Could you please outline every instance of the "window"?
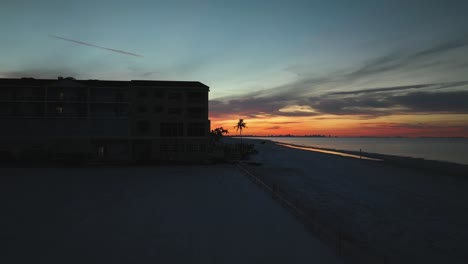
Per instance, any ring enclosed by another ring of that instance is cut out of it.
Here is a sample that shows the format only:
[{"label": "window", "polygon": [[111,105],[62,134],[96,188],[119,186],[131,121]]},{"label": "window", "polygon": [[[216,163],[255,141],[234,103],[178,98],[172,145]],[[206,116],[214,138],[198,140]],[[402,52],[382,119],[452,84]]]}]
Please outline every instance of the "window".
[{"label": "window", "polygon": [[2,104],[0,104],[0,114],[3,115],[9,115],[10,111],[10,105],[6,103]]},{"label": "window", "polygon": [[146,113],[147,112],[147,108],[146,105],[139,105],[138,108],[138,112],[141,113]]},{"label": "window", "polygon": [[168,111],[169,114],[178,115],[182,114],[182,108],[169,108]]},{"label": "window", "polygon": [[160,147],[160,152],[183,152],[185,151],[185,147],[184,144],[161,144]]},{"label": "window", "polygon": [[116,93],[116,99],[115,97],[116,102],[122,102],[123,100],[123,94],[121,93]]},{"label": "window", "polygon": [[188,117],[193,118],[204,118],[206,114],[207,113],[206,108],[200,107],[191,107],[187,109],[187,111]]},{"label": "window", "polygon": [[79,91],[78,89],[76,96],[77,94],[77,96],[76,100],[81,101],[86,101],[87,97],[87,91],[84,89],[80,89]]},{"label": "window", "polygon": [[186,151],[190,153],[191,152],[198,152],[198,144],[187,144],[186,147]]},{"label": "window", "polygon": [[149,121],[145,120],[141,120],[143,121],[138,121],[137,125],[137,129],[139,133],[148,133],[150,129],[150,125]]},{"label": "window", "polygon": [[114,108],[115,116],[123,116],[125,114],[125,110],[124,110],[123,106],[117,106]]},{"label": "window", "polygon": [[191,102],[197,103],[204,102],[206,99],[206,93],[200,92],[191,92],[189,93],[188,94],[188,101]]},{"label": "window", "polygon": [[101,145],[97,146],[97,154],[98,158],[104,158],[106,153],[106,147],[104,145]]},{"label": "window", "polygon": [[199,148],[200,152],[206,152],[206,144],[199,144]]},{"label": "window", "polygon": [[164,96],[164,91],[159,89],[155,89],[154,92],[154,97],[157,98],[163,98]]},{"label": "window", "polygon": [[206,131],[205,127],[205,123],[189,123],[188,130],[188,136],[205,136],[207,131]]},{"label": "window", "polygon": [[33,110],[34,114],[32,115],[38,116],[42,116],[43,114],[43,109],[44,111],[43,105],[38,103],[39,104],[34,104],[33,106]]},{"label": "window", "polygon": [[38,88],[36,88],[35,90],[34,88],[33,95],[33,99],[36,100],[41,100],[42,98],[43,90]]},{"label": "window", "polygon": [[163,107],[159,105],[155,105],[154,108],[154,112],[157,113],[162,113],[163,111]]},{"label": "window", "polygon": [[83,117],[87,116],[87,105],[83,104],[78,104],[76,107],[76,111],[78,116]]},{"label": "window", "polygon": [[13,116],[17,116],[21,115],[21,113],[20,108],[18,104],[13,104],[11,107],[11,112]]},{"label": "window", "polygon": [[182,98],[182,93],[178,92],[171,92],[170,94],[169,92],[168,98],[171,100],[181,100]]},{"label": "window", "polygon": [[62,114],[64,109],[63,110],[63,106],[61,105],[56,106],[56,110],[55,108],[57,114]]},{"label": "window", "polygon": [[139,88],[138,93],[139,96],[142,97],[146,97],[147,95],[147,89],[145,88]]},{"label": "window", "polygon": [[176,144],[175,148],[177,152],[184,152],[185,150],[185,145],[183,144]]},{"label": "window", "polygon": [[160,128],[160,135],[163,137],[168,137],[183,136],[184,134],[184,132],[183,123],[166,122],[168,123],[162,122]]},{"label": "window", "polygon": [[186,151],[189,152],[193,153],[200,152],[206,152],[206,145],[204,144],[187,144],[186,147]]},{"label": "window", "polygon": [[160,147],[160,152],[168,152],[169,150],[169,145],[167,144],[161,144]]}]

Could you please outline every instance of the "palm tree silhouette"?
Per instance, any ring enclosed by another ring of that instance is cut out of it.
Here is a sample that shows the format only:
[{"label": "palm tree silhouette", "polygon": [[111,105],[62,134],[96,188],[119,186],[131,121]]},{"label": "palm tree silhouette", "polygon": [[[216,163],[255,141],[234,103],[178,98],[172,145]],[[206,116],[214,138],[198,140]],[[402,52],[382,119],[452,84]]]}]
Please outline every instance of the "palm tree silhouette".
[{"label": "palm tree silhouette", "polygon": [[235,130],[240,132],[241,142],[241,147],[242,145],[242,130],[245,128],[247,128],[246,123],[245,124],[244,119],[239,119],[239,120],[236,126],[233,127],[237,129]]}]

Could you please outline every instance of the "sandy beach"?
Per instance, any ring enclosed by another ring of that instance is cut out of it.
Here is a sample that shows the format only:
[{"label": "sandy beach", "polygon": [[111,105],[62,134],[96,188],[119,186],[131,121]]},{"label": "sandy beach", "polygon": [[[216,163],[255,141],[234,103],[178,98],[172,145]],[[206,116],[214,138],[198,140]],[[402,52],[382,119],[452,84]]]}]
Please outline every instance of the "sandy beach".
[{"label": "sandy beach", "polygon": [[207,166],[91,167],[83,168],[0,168],[0,196],[2,215],[0,219],[3,246],[0,263],[232,263],[342,263],[335,251],[310,234],[289,212],[256,186],[234,165],[213,165]]},{"label": "sandy beach", "polygon": [[[285,147],[270,141],[243,139],[248,143],[254,144],[259,153],[242,162],[245,168],[270,186],[275,185],[281,196],[298,206],[321,230],[311,229],[303,219],[295,216],[268,193],[251,181],[246,173],[234,165],[115,167],[111,166],[76,168],[1,168],[2,240],[8,242],[7,254],[2,254],[2,263],[18,263],[29,261],[92,263],[102,262],[137,263],[161,262],[220,263],[339,263],[357,259],[346,256],[350,251],[357,254],[361,263],[400,263],[465,263],[468,258],[468,229],[465,225],[468,221],[468,180],[462,177],[445,175],[438,170],[433,172],[376,161],[352,158]],[[333,240],[338,237],[348,246],[347,253],[336,247]],[[225,139],[230,142],[238,139]]]},{"label": "sandy beach", "polygon": [[468,220],[468,178],[449,176],[438,170],[432,172],[403,166],[394,166],[388,163],[362,160],[280,146],[270,141],[243,139],[247,142],[253,143],[259,152],[246,163],[248,170],[270,185],[276,185],[282,194],[292,201],[297,201],[311,217],[332,234],[342,233],[350,244],[375,256],[387,263],[465,263],[468,258],[468,229],[466,224]]}]

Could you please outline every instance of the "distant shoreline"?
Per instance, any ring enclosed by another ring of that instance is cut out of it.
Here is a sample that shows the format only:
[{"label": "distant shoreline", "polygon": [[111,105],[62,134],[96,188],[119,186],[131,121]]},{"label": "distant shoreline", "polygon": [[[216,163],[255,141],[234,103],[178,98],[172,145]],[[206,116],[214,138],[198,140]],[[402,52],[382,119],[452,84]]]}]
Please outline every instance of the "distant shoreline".
[{"label": "distant shoreline", "polygon": [[[462,137],[436,137],[420,136],[416,137],[400,136],[336,136],[330,135],[332,136],[320,135],[270,135],[266,136],[254,135],[243,135],[242,138],[274,138],[278,137],[285,138],[371,138],[380,139],[378,138],[385,139],[468,139],[468,137],[460,136]],[[235,138],[240,138],[240,136],[238,135],[227,135],[224,137]]]},{"label": "distant shoreline", "polygon": [[[251,139],[243,139],[245,143],[254,145],[259,152],[244,163],[248,171],[259,178],[273,190],[278,190],[282,197],[302,211],[306,218],[305,223],[317,234],[324,234],[324,241],[332,241],[330,245],[334,245],[334,239],[339,241],[343,237],[352,255],[365,260],[367,257],[386,260],[390,263],[406,260],[443,260],[450,251],[452,259],[466,259],[466,254],[461,241],[466,241],[466,233],[457,231],[464,227],[468,215],[466,209],[466,187],[468,183],[468,165],[397,156],[385,155],[363,152],[362,155],[384,159],[380,162],[363,160],[305,149],[292,148],[267,139]],[[225,141],[233,143],[239,140],[232,138]],[[409,247],[404,245],[409,241],[415,246]],[[357,153],[348,151],[342,151],[348,153]]]},{"label": "distant shoreline", "polygon": [[338,151],[346,153],[351,152],[352,154],[359,153],[361,149],[363,152],[370,153],[374,155],[384,155],[422,159],[468,165],[468,139],[464,138],[369,138],[325,138],[303,137],[254,137],[250,139],[260,139],[277,141],[287,144],[297,145],[301,147],[307,147],[320,148],[325,150]]},{"label": "distant shoreline", "polygon": [[[373,159],[381,161],[383,164],[393,166],[408,168],[417,170],[421,170],[428,173],[445,174],[455,176],[460,176],[468,178],[468,165],[453,162],[433,160],[421,158],[383,154],[367,152],[352,151],[337,149],[303,146],[295,144],[280,142],[272,140],[267,140],[247,138],[243,138],[244,141],[254,143],[258,144],[262,141],[269,141],[278,145],[281,147],[288,148],[286,145],[302,148],[302,150],[295,148],[299,151],[308,151],[318,153],[325,155],[333,155],[345,158],[355,158],[361,156],[368,158],[363,161],[369,161]],[[355,157],[346,157],[347,155],[353,156]],[[230,137],[234,140],[238,138]],[[313,150],[315,149],[320,150],[320,151]],[[339,155],[341,154],[347,154],[345,155]]]}]

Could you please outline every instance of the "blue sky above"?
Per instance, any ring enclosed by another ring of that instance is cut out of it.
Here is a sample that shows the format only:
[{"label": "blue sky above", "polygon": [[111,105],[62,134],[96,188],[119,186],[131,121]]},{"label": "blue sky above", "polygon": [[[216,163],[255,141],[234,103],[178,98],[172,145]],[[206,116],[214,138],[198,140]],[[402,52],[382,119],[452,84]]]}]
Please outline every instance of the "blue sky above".
[{"label": "blue sky above", "polygon": [[[310,96],[324,96],[334,92],[413,85],[468,81],[468,19],[466,15],[467,1],[228,1],[50,1],[2,1],[0,12],[0,30],[2,34],[0,44],[0,77],[22,77],[55,78],[59,76],[71,76],[81,79],[153,79],[200,80],[211,87],[210,97],[218,102],[218,107],[229,101],[257,98],[271,104],[260,111],[300,104],[318,106],[298,99]],[[50,37],[52,35],[142,55],[137,57]],[[455,88],[459,91],[468,89],[462,85]]]}]

